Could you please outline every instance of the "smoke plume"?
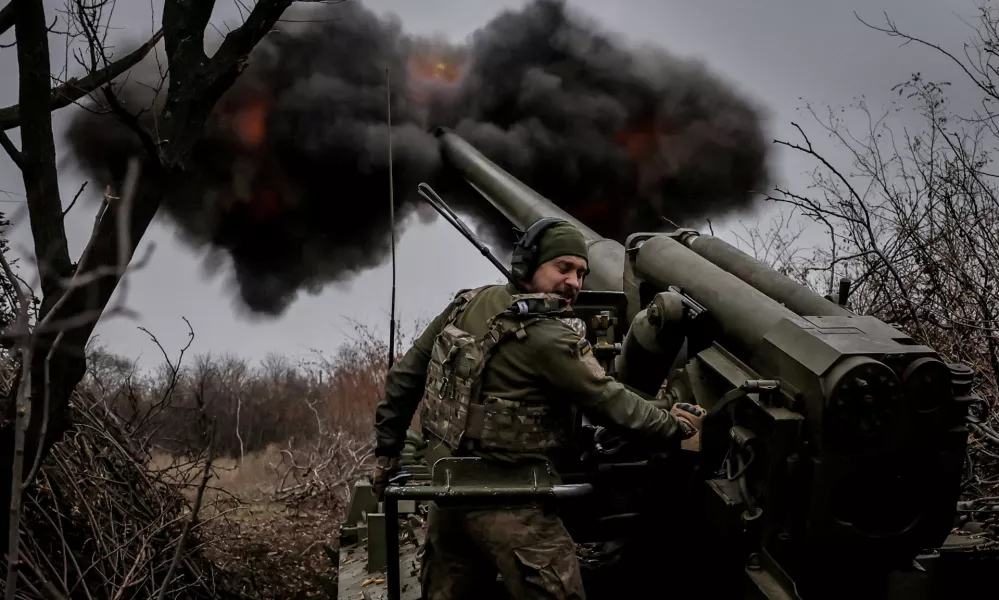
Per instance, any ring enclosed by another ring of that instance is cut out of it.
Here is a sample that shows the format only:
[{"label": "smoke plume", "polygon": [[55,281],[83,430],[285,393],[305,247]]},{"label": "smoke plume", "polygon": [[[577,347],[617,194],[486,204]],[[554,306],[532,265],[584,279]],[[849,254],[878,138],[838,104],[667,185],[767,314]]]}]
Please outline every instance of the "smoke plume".
[{"label": "smoke plume", "polygon": [[[229,255],[242,301],[255,313],[280,314],[301,290],[315,291],[385,262],[389,254],[388,155],[385,69],[391,72],[393,160],[397,223],[424,202],[414,191],[420,180],[446,186],[434,128],[447,125],[493,161],[604,235],[621,240],[631,231],[663,229],[663,216],[680,224],[747,208],[768,174],[761,112],[699,62],[679,59],[657,49],[632,49],[555,0],[537,0],[520,10],[501,13],[461,45],[407,35],[396,17],[380,17],[357,3],[301,6],[254,50],[242,75],[217,105],[185,176],[172,182],[163,210],[178,226],[184,239],[215,257]],[[127,157],[142,150],[136,137],[113,117],[80,110],[68,133],[72,156],[90,176],[104,183],[121,175]],[[491,242],[509,241],[510,225],[466,196],[445,195],[459,210],[475,215],[477,224]],[[118,95],[130,108],[157,101],[146,86],[128,83]]]}]

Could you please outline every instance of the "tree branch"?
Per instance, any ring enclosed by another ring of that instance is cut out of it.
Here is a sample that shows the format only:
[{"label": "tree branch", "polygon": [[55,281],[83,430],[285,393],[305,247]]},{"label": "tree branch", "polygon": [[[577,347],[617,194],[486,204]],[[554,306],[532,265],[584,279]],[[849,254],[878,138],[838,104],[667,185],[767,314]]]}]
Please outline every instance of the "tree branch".
[{"label": "tree branch", "polygon": [[[81,79],[74,78],[51,90],[51,99],[49,105],[49,110],[57,110],[65,107],[96,90],[124,73],[137,64],[151,51],[163,36],[161,29],[145,43],[133,52],[103,68],[93,72]],[[20,104],[0,109],[0,129],[7,130],[19,127],[21,123]]]},{"label": "tree branch", "polygon": [[21,377],[16,390],[15,419],[15,435],[11,473],[10,501],[8,519],[7,560],[5,599],[13,600],[16,588],[19,541],[19,528],[23,487],[21,480],[24,461],[25,433],[30,412],[29,404],[31,395],[29,370],[32,361],[30,344],[27,339],[29,332],[29,309],[26,295],[15,277],[13,272],[5,258],[0,252],[0,266],[15,290],[18,304],[15,325],[17,332],[16,348],[21,360]]},{"label": "tree branch", "polygon": [[23,159],[20,151],[14,144],[5,131],[0,130],[0,144],[18,168],[23,170]]},{"label": "tree branch", "polygon": [[[162,22],[165,35],[165,44],[167,57],[173,71],[173,63],[177,61],[192,66],[207,58],[204,52],[204,33],[213,11],[215,0],[166,0],[164,4]],[[266,1],[259,4],[267,4]]]},{"label": "tree branch", "polygon": [[159,162],[159,153],[157,143],[153,136],[142,124],[137,116],[129,112],[117,97],[110,84],[101,88],[108,102],[109,107],[139,138],[150,159]]},{"label": "tree branch", "polygon": [[245,56],[249,49],[253,48],[271,29],[286,9],[292,4],[292,0],[276,0],[271,2],[258,2],[242,26],[229,33],[225,38],[221,46],[212,59],[213,64],[225,71],[229,70]]},{"label": "tree branch", "polygon": [[14,26],[16,14],[14,9],[15,5],[15,0],[10,0],[4,8],[0,12],[0,35],[6,32]]},{"label": "tree branch", "polygon": [[165,163],[176,164],[184,162],[202,132],[202,127],[218,99],[231,86],[242,70],[245,58],[291,4],[293,0],[260,0],[254,7],[244,24],[228,34],[219,49],[210,61],[204,53],[203,36],[215,0],[166,0],[163,22],[171,80],[171,84],[164,110],[163,131],[167,146],[163,154]]}]

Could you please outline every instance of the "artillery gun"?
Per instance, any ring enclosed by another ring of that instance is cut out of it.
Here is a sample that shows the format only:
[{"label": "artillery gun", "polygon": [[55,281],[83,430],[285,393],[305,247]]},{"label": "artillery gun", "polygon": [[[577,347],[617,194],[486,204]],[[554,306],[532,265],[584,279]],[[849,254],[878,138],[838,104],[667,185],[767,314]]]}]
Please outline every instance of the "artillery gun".
[{"label": "artillery gun", "polygon": [[[562,480],[557,484],[539,469],[511,470],[506,481],[477,481],[473,459],[423,460],[420,436],[412,430],[403,476],[389,487],[380,509],[365,483],[358,484],[341,542],[340,599],[373,588],[371,596],[419,598],[415,546],[399,551],[399,514],[414,516],[427,500],[457,502],[538,497],[553,498],[579,547],[589,598],[660,590],[664,596],[825,600],[835,598],[953,598],[983,586],[988,568],[998,566],[995,541],[977,524],[963,528],[958,506],[967,441],[972,372],[966,365],[945,363],[937,352],[876,318],[853,313],[846,305],[850,282],[843,282],[838,301],[817,294],[718,239],[690,229],[631,234],[623,244],[603,237],[501,169],[450,130],[437,131],[448,168],[521,230],[543,216],[569,220],[583,232],[590,249],[590,272],[574,308],[607,372],[666,409],[674,402],[694,402],[709,411],[700,435],[665,454],[651,454],[580,416],[576,438],[578,461],[558,467]],[[384,568],[388,581],[360,588]]]}]

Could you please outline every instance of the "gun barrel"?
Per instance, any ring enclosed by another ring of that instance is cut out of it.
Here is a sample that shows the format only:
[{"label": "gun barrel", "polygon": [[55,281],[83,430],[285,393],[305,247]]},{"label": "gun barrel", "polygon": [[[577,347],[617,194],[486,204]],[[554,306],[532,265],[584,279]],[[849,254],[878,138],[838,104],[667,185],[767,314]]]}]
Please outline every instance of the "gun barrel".
[{"label": "gun barrel", "polygon": [[679,241],[702,257],[802,316],[853,316],[850,311],[830,301],[722,240],[713,236],[701,234],[693,230],[683,230],[676,236]]},{"label": "gun barrel", "polygon": [[502,213],[513,225],[524,230],[540,218],[552,216],[562,218],[576,226],[582,233],[588,244],[590,273],[584,284],[584,288],[612,291],[622,291],[623,284],[624,246],[614,240],[605,238],[520,181],[484,156],[470,144],[446,128],[439,128],[436,133],[441,145],[442,156],[446,162],[459,171],[468,183]]},{"label": "gun barrel", "polygon": [[645,240],[638,250],[635,268],[643,279],[663,289],[671,285],[682,288],[684,292],[701,304],[714,316],[721,327],[724,335],[748,351],[755,350],[770,330],[784,318],[799,322],[801,318],[784,306],[755,288],[719,267],[670,236],[660,235]]}]

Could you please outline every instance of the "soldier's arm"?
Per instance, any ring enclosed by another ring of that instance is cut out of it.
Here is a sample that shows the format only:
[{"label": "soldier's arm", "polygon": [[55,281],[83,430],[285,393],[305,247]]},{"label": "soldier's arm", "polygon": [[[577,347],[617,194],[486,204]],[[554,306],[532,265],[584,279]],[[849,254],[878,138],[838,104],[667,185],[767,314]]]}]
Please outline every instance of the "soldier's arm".
[{"label": "soldier's arm", "polygon": [[557,322],[537,323],[540,335],[534,336],[537,362],[547,383],[558,391],[560,395],[580,408],[595,422],[629,431],[641,438],[659,441],[677,435],[683,437],[683,432],[676,417],[654,405],[606,374],[593,354],[591,346],[567,326]]},{"label": "soldier's arm", "polygon": [[433,320],[399,362],[395,363],[387,375],[385,386],[385,396],[376,408],[374,429],[376,438],[375,455],[393,457],[399,454],[404,445],[406,432],[411,423],[423,395],[427,374],[427,369],[434,341],[443,328],[449,314],[454,306],[453,302]]}]

